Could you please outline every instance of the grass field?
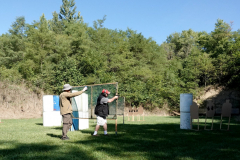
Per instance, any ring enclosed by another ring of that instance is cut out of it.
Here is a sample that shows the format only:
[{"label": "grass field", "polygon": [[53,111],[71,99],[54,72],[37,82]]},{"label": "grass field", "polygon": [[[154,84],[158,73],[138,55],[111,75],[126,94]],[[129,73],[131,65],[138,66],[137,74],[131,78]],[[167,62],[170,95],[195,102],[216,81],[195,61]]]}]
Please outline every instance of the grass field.
[{"label": "grass field", "polygon": [[[43,127],[41,119],[2,120],[0,124],[0,159],[6,160],[11,159],[105,159],[103,160],[112,159],[186,159],[191,160],[208,159],[221,160],[229,159],[240,160],[240,129],[239,122],[234,121],[234,118],[231,118],[230,131],[219,131],[220,122],[218,117],[214,122],[214,131],[207,131],[203,130],[204,126],[204,117],[200,118],[200,131],[186,130],[180,130],[180,117],[168,117],[151,116],[145,117],[145,121],[135,122],[125,120],[125,124],[122,124],[121,116],[118,120],[118,135],[115,135],[115,121],[108,120],[108,130],[109,136],[104,136],[102,127],[98,133],[102,136],[96,137],[91,136],[95,126],[94,120],[90,120],[90,128],[86,130],[70,132],[67,133],[71,140],[67,141],[60,140],[62,127]],[[227,128],[226,121],[222,128]],[[210,128],[210,123],[207,127]],[[194,125],[195,129],[198,126]]]}]

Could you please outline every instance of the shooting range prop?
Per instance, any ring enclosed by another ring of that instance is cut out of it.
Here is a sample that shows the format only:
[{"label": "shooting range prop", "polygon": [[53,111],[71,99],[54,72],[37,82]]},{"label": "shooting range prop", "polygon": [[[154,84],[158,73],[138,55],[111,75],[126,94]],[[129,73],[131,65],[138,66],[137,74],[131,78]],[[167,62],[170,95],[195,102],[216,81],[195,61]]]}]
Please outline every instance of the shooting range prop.
[{"label": "shooting range prop", "polygon": [[144,120],[144,111],[142,106],[138,108],[138,121],[141,121],[140,116],[143,116],[143,122]]},{"label": "shooting range prop", "polygon": [[[76,117],[72,119],[96,119],[96,115],[94,113],[97,102],[97,99],[103,89],[106,89],[111,92],[110,93],[108,97],[109,98],[111,98],[118,94],[118,83],[116,82],[112,83],[98,84],[91,85],[87,85],[88,89],[88,90],[84,92],[88,97],[87,102],[88,100],[88,107],[84,109],[84,111],[82,112],[88,113],[88,117],[86,115],[84,116],[88,118],[81,118],[79,115],[76,115]],[[124,119],[124,111],[125,101],[124,97],[119,97],[118,100],[112,101],[114,102],[109,103],[109,114],[107,118],[109,120],[115,120],[115,131],[117,134],[117,116],[121,115]],[[79,107],[81,105],[78,105],[76,101],[76,103],[73,102],[77,100],[73,98],[71,98],[72,103],[72,107],[75,108],[75,109]],[[80,91],[86,86],[73,86],[72,90],[79,91]]]},{"label": "shooting range prop", "polygon": [[125,97],[118,97],[116,105],[117,105],[117,116],[123,116],[123,125],[124,123],[124,115],[125,101]]},{"label": "shooting range prop", "polygon": [[[72,131],[75,130],[81,130],[89,128],[89,122],[88,115],[89,117],[88,108],[88,95],[85,93],[83,93],[80,95],[72,98],[72,102],[73,114],[72,112],[73,118],[73,127]],[[77,92],[77,90],[72,90],[72,93]],[[79,119],[76,119],[77,118]]]},{"label": "shooting range prop", "polygon": [[132,121],[136,121],[135,120],[134,116],[137,116],[137,121],[141,121],[140,117],[141,116],[143,116],[143,120],[142,121],[144,121],[144,114],[143,107],[137,107],[139,108],[133,107],[134,108],[130,107],[128,109],[128,122],[131,115],[132,117]]},{"label": "shooting range prop", "polygon": [[[134,108],[130,107],[128,109],[128,115],[127,113],[128,119],[129,122],[130,120],[129,121],[130,116],[134,116],[133,115],[133,109]],[[132,122],[133,120],[133,118],[135,117],[132,117]]]},{"label": "shooting range prop", "polygon": [[53,108],[54,106],[53,110],[56,111],[60,111],[60,105],[59,100],[60,100],[59,96],[55,95],[53,95]]},{"label": "shooting range prop", "polygon": [[75,131],[74,126],[75,125],[72,125],[69,130],[70,131]]},{"label": "shooting range prop", "polygon": [[48,127],[57,126],[61,126],[62,124],[62,116],[60,115],[60,111],[53,111],[49,112],[43,112],[43,126]]},{"label": "shooting range prop", "polygon": [[43,126],[49,126],[47,127],[56,126],[61,126],[62,122],[62,116],[60,114],[59,97],[60,96],[54,95],[44,95],[43,98]]},{"label": "shooting range prop", "polygon": [[212,118],[212,121],[211,130],[213,130],[213,120],[215,112],[215,108],[213,103],[210,99],[209,101],[207,101],[206,111],[205,124],[204,130],[207,130],[206,127],[207,118]]},{"label": "shooting range prop", "polygon": [[232,104],[228,101],[230,100],[226,100],[226,104],[225,102],[222,106],[221,121],[220,125],[220,129],[221,131],[222,122],[222,118],[225,117],[229,117],[228,126],[227,130],[229,130],[229,125],[231,116]]},{"label": "shooting range prop", "polygon": [[43,95],[43,112],[50,112],[54,111],[54,110],[53,95]]},{"label": "shooting range prop", "polygon": [[191,129],[190,120],[191,122],[190,115],[190,106],[192,105],[193,99],[193,95],[188,93],[182,93],[184,94],[180,94],[180,129]]},{"label": "shooting range prop", "polygon": [[192,105],[190,107],[190,112],[191,126],[191,130],[192,128],[193,119],[198,119],[198,123],[197,121],[198,125],[198,129],[196,130],[199,130],[199,118],[198,105],[194,102],[192,102]]}]

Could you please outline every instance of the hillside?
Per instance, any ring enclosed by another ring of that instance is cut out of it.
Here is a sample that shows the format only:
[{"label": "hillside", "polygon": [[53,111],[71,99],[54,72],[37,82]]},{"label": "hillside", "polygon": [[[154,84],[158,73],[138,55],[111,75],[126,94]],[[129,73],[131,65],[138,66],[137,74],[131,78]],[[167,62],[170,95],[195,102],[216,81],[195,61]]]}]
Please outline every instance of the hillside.
[{"label": "hillside", "polygon": [[239,112],[240,102],[240,92],[237,90],[233,89],[229,89],[225,87],[221,86],[211,86],[213,85],[206,87],[203,91],[198,94],[200,95],[196,97],[195,100],[200,106],[201,109],[205,109],[205,105],[208,100],[212,100],[215,105],[215,108],[217,108],[221,109],[222,105],[226,102],[227,99],[229,99],[231,104],[234,109],[238,109],[238,113]]},{"label": "hillside", "polygon": [[27,87],[24,83],[17,85],[9,84],[5,82],[0,82],[0,92],[1,90],[0,97],[0,111],[1,109],[0,115],[0,119],[10,119],[31,118],[38,118],[42,117],[42,97],[43,93],[37,94],[35,93]]},{"label": "hillside", "polygon": [[[44,94],[43,92],[38,94],[34,92],[28,87],[23,83],[18,85],[10,84],[0,81],[0,91],[1,89],[0,98],[0,108],[1,110],[0,115],[0,119],[10,119],[33,118],[38,118],[42,117],[42,97]],[[207,100],[211,99],[215,102],[216,108],[221,108],[222,104],[224,103],[226,99],[230,99],[231,103],[232,103],[233,107],[239,109],[240,99],[240,92],[236,90],[227,89],[223,87],[208,86],[203,90],[201,91],[194,101],[198,103],[201,109],[204,110],[204,106]],[[149,111],[145,111],[145,115],[157,115],[161,116],[170,115],[168,111],[166,106],[163,107],[159,106],[161,108],[156,108]]]}]

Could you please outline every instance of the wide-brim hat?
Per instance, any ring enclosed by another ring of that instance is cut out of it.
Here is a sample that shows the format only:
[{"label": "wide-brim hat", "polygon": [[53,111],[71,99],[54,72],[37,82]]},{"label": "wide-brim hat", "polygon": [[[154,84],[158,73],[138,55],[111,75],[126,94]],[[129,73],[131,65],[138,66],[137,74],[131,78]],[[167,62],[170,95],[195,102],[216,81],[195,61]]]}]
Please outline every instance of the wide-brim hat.
[{"label": "wide-brim hat", "polygon": [[63,87],[63,91],[67,90],[71,90],[72,88],[72,86],[68,84],[65,84]]}]

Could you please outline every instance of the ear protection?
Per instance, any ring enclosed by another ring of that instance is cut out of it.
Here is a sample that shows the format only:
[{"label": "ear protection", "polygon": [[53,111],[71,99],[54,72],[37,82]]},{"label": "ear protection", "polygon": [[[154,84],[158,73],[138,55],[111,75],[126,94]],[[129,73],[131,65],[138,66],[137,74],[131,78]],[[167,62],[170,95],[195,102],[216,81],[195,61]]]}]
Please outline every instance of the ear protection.
[{"label": "ear protection", "polygon": [[104,89],[103,88],[102,93],[106,93],[106,89]]},{"label": "ear protection", "polygon": [[103,88],[102,93],[105,93],[110,94],[110,92],[108,90],[104,89]]}]

